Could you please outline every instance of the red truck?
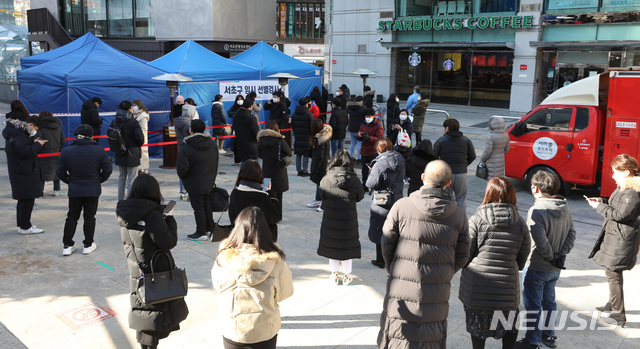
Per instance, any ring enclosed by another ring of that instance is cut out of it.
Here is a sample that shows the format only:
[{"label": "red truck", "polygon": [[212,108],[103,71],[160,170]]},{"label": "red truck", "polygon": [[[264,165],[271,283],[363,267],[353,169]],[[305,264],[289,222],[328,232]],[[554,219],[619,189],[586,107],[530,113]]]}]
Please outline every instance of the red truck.
[{"label": "red truck", "polygon": [[609,197],[617,185],[611,177],[610,163],[615,156],[625,153],[639,160],[640,96],[640,71],[626,70],[611,71],[583,79],[557,90],[508,129],[510,140],[510,150],[506,155],[506,176],[526,180],[528,185],[532,175],[540,169],[556,173],[562,180],[565,193],[574,185],[599,188],[601,196]]}]

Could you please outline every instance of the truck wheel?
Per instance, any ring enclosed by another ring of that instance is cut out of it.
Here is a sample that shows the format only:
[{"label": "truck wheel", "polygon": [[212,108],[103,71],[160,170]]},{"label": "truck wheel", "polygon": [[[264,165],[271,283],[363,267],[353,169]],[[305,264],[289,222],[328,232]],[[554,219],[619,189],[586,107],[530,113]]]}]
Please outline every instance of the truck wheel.
[{"label": "truck wheel", "polygon": [[540,170],[546,171],[555,174],[560,180],[560,185],[559,194],[564,195],[564,196],[568,195],[571,189],[571,184],[562,180],[562,178],[556,171],[549,167],[543,166],[536,166],[527,171],[525,178],[525,182],[530,191],[531,185],[531,179],[534,174]]}]

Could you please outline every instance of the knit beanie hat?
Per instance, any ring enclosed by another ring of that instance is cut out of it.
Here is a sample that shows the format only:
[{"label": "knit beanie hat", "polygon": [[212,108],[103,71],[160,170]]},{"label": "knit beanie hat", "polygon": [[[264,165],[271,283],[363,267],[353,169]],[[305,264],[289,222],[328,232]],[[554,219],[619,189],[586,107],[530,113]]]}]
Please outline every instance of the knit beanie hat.
[{"label": "knit beanie hat", "polygon": [[85,124],[82,124],[78,125],[74,132],[74,137],[78,139],[90,139],[92,138],[94,134],[94,130],[93,129],[90,125]]}]

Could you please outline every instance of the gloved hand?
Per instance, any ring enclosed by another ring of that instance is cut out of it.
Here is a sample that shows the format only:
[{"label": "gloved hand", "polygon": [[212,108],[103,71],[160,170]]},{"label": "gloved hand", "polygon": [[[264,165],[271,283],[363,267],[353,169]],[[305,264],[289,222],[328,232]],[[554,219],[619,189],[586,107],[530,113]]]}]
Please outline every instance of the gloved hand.
[{"label": "gloved hand", "polygon": [[558,269],[564,270],[565,268],[566,255],[556,255],[554,259],[550,262],[551,265]]},{"label": "gloved hand", "polygon": [[370,137],[367,133],[363,133],[362,132],[361,137],[364,143],[365,142],[369,142],[367,141],[371,138]]}]

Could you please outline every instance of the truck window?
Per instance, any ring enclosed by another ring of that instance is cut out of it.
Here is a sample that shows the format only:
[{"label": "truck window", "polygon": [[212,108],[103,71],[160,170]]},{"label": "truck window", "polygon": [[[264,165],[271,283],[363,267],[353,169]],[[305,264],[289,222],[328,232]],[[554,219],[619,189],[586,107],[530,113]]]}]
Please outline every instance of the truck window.
[{"label": "truck window", "polygon": [[526,126],[526,132],[543,131],[541,130],[554,131],[568,131],[573,110],[572,108],[548,108],[546,109],[542,109],[536,112],[526,119],[524,123]]},{"label": "truck window", "polygon": [[577,108],[576,114],[576,118],[575,123],[574,132],[579,132],[587,128],[589,123],[589,109],[587,108]]}]

